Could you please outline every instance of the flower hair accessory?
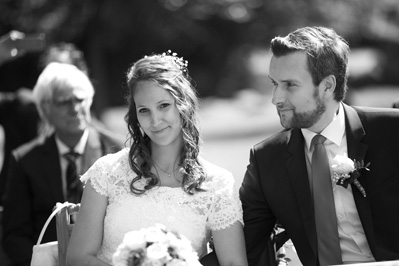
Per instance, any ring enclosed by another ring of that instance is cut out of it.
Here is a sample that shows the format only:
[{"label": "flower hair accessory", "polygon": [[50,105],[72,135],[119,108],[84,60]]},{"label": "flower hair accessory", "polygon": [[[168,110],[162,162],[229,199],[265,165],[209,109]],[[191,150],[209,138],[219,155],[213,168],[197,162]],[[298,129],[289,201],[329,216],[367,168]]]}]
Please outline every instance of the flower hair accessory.
[{"label": "flower hair accessory", "polygon": [[123,241],[118,247],[112,258],[113,266],[201,266],[197,254],[192,248],[190,241],[185,236],[167,230],[164,225],[158,224],[156,226],[142,229],[137,231],[131,231],[125,234]]},{"label": "flower hair accessory", "polygon": [[360,171],[364,170],[369,171],[368,166],[369,168],[370,162],[365,165],[363,160],[361,161],[352,160],[344,155],[336,155],[333,159],[331,168],[333,173],[332,178],[335,183],[344,187],[347,188],[349,184],[353,183],[365,198],[366,197],[366,193],[363,187],[357,179],[360,177]]},{"label": "flower hair accessory", "polygon": [[183,73],[187,73],[188,61],[183,59],[183,57],[177,57],[177,53],[175,53],[170,50],[168,50],[168,51],[161,54],[162,57],[166,57],[167,56],[172,57],[172,58],[176,64],[177,64],[179,68]]}]

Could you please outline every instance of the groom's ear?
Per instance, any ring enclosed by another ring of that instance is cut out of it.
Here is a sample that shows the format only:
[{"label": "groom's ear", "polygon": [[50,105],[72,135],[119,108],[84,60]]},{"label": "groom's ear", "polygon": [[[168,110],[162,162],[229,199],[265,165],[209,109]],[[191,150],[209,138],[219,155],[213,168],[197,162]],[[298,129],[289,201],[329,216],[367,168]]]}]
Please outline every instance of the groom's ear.
[{"label": "groom's ear", "polygon": [[321,81],[321,82],[319,86],[321,86],[322,91],[327,97],[327,95],[332,96],[334,93],[336,86],[336,79],[334,75],[330,75],[326,77]]}]

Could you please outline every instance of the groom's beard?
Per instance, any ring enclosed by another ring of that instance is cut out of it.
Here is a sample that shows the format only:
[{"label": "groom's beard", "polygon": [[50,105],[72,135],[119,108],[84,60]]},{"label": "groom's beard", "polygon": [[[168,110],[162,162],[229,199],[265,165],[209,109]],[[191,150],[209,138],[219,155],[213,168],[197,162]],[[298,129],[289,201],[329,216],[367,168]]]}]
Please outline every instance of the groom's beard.
[{"label": "groom's beard", "polygon": [[284,120],[284,115],[280,115],[281,123],[284,128],[309,128],[318,122],[325,111],[326,107],[325,103],[321,100],[319,96],[319,92],[317,87],[314,88],[313,98],[315,102],[316,107],[312,110],[307,111],[303,112],[296,112],[296,106],[292,110],[292,118]]}]

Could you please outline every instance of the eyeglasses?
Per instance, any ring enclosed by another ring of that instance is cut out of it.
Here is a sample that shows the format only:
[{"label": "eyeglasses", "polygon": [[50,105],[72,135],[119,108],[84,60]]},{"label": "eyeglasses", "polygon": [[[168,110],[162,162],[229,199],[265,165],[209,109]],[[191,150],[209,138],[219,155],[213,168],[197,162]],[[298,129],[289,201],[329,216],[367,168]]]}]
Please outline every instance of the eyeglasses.
[{"label": "eyeglasses", "polygon": [[84,105],[88,102],[90,98],[84,98],[72,97],[68,97],[70,98],[57,99],[53,100],[52,105],[60,108],[64,108],[72,106],[76,105],[74,104]]}]

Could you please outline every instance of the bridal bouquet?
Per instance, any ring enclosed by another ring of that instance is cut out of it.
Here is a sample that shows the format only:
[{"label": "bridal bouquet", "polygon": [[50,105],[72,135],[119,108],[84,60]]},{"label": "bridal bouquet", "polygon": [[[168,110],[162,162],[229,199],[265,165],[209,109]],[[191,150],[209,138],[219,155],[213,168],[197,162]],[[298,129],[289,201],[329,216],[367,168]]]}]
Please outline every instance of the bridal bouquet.
[{"label": "bridal bouquet", "polygon": [[337,155],[333,158],[333,162],[331,167],[333,173],[332,178],[335,183],[344,187],[347,188],[349,184],[353,183],[365,198],[366,197],[366,193],[363,187],[357,179],[360,177],[360,172],[363,170],[370,171],[368,168],[370,163],[364,165],[364,161],[355,161],[357,160],[352,161],[351,159],[346,156],[341,155]]},{"label": "bridal bouquet", "polygon": [[157,224],[156,226],[142,229],[137,231],[132,231],[125,234],[123,241],[118,247],[112,258],[113,266],[201,266],[198,260],[198,255],[192,248],[190,241],[184,236],[168,230],[163,225]]}]

